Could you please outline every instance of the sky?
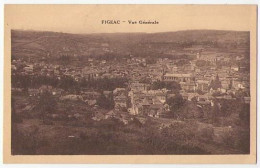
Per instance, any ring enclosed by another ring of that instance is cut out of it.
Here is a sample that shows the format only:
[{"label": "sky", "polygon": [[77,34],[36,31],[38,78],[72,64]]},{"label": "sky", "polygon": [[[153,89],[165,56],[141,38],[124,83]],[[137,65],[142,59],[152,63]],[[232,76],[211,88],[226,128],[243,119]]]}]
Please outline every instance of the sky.
[{"label": "sky", "polygon": [[[184,30],[203,29],[226,30],[249,31],[252,27],[252,22],[255,22],[256,7],[251,5],[5,5],[5,27],[12,29],[34,30],[49,31],[72,33],[104,33],[127,32],[145,32],[149,33],[158,32],[164,32]],[[127,24],[128,20],[138,21],[141,20],[152,21],[157,20],[159,24],[148,25],[140,24],[133,25]],[[101,20],[121,20],[121,24],[115,25],[101,24]],[[127,22],[122,23],[123,20]]]}]

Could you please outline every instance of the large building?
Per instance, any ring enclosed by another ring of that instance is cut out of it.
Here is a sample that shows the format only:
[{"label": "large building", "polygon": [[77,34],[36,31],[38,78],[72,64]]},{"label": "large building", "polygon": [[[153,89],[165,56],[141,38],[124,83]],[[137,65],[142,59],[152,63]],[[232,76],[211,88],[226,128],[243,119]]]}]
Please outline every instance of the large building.
[{"label": "large building", "polygon": [[206,80],[198,80],[196,81],[197,87],[196,89],[199,90],[204,91],[202,92],[206,92],[210,89],[208,88],[210,83],[210,82]]},{"label": "large building", "polygon": [[171,81],[180,82],[188,82],[192,81],[193,77],[192,74],[180,74],[166,73],[166,74],[162,76],[162,80],[168,82],[173,82]]}]

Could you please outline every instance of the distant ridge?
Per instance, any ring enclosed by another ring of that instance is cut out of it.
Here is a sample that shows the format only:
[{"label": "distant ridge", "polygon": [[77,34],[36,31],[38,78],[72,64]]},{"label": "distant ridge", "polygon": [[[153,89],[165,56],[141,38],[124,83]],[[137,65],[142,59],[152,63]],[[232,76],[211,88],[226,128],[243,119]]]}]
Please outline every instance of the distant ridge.
[{"label": "distant ridge", "polygon": [[103,52],[104,45],[113,50],[113,54],[124,55],[133,52],[137,55],[141,56],[146,55],[159,55],[162,51],[166,52],[172,50],[188,47],[192,45],[212,45],[210,46],[218,45],[218,47],[225,47],[229,45],[238,45],[249,46],[250,38],[250,32],[244,31],[211,30],[184,30],[172,32],[142,33],[143,32],[135,33],[104,33],[82,34],[75,34],[59,32],[28,30],[11,30],[12,54],[20,57],[23,55],[40,57],[50,53],[53,57],[57,57],[61,53],[66,51],[71,54],[82,55],[103,55],[107,52]]}]

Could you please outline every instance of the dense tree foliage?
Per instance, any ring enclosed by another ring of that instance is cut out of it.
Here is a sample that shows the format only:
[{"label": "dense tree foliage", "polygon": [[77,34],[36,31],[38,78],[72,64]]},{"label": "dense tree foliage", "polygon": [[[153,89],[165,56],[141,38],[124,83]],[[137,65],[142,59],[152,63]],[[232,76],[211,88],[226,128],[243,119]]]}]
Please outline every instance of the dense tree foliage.
[{"label": "dense tree foliage", "polygon": [[209,61],[201,60],[197,60],[196,62],[196,66],[199,67],[203,67],[210,66],[210,62]]},{"label": "dense tree foliage", "polygon": [[179,84],[178,83],[174,81],[170,82],[160,81],[156,81],[152,83],[151,88],[152,89],[154,90],[166,88],[166,89],[171,90],[177,93],[178,93],[181,88]]},{"label": "dense tree foliage", "polygon": [[187,59],[183,59],[179,60],[176,64],[178,66],[183,66],[187,64],[189,64],[189,60]]},{"label": "dense tree foliage", "polygon": [[57,103],[55,99],[52,95],[52,94],[46,91],[42,93],[40,97],[37,105],[36,108],[40,113],[41,116],[44,121],[46,114],[56,113],[54,112],[57,111]]},{"label": "dense tree foliage", "polygon": [[141,81],[139,81],[140,83],[149,84],[151,83],[151,79],[146,77],[143,78],[139,80]]},{"label": "dense tree foliage", "polygon": [[128,79],[126,78],[106,78],[90,80],[86,80],[84,77],[80,82],[80,86],[83,88],[90,88],[100,90],[102,91],[107,90],[111,91],[115,89],[116,88],[123,88],[127,86]]},{"label": "dense tree foliage", "polygon": [[157,61],[157,59],[155,58],[146,58],[146,63],[149,64],[155,64]]},{"label": "dense tree foliage", "polygon": [[103,94],[102,94],[98,97],[97,101],[97,105],[98,105],[103,108],[105,109],[109,109],[109,110],[114,108],[114,102],[113,97],[112,95],[108,97],[107,97]]},{"label": "dense tree foliage", "polygon": [[94,89],[102,91],[105,90],[109,90],[111,91],[119,87],[126,87],[128,79],[126,78],[110,78],[92,79],[88,79],[84,78],[78,81],[77,81],[73,78],[69,76],[61,76],[59,80],[56,76],[35,75],[37,76],[21,75],[13,75],[12,78],[12,87],[25,88],[23,89],[28,90],[28,88],[38,88],[43,85],[48,85],[64,89],[66,91],[77,92],[81,89],[87,88],[90,89]]},{"label": "dense tree foliage", "polygon": [[67,55],[61,55],[58,59],[58,61],[61,63],[59,64],[66,65],[69,63],[70,63],[70,62],[72,58],[71,56]]},{"label": "dense tree foliage", "polygon": [[242,107],[239,112],[239,118],[240,118],[242,122],[244,122],[245,125],[249,127],[250,121],[250,104],[243,104]]},{"label": "dense tree foliage", "polygon": [[185,101],[181,95],[180,94],[176,94],[174,97],[170,97],[170,98],[166,100],[166,102],[170,107],[171,115],[175,118],[177,118],[181,115],[179,115],[181,107],[183,107],[183,106],[185,102]]}]

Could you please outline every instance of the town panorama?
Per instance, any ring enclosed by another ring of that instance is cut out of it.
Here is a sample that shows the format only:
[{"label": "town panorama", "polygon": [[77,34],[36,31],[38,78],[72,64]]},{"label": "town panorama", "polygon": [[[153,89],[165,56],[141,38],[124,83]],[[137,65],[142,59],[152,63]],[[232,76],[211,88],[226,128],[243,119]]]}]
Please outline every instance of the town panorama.
[{"label": "town panorama", "polygon": [[113,155],[120,154],[133,155],[142,154],[146,155],[181,154],[250,154],[250,121],[250,32],[236,31],[208,30],[192,30],[172,32],[151,33],[72,34],[56,32],[12,30],[11,35],[11,56],[12,140],[12,155]]}]

